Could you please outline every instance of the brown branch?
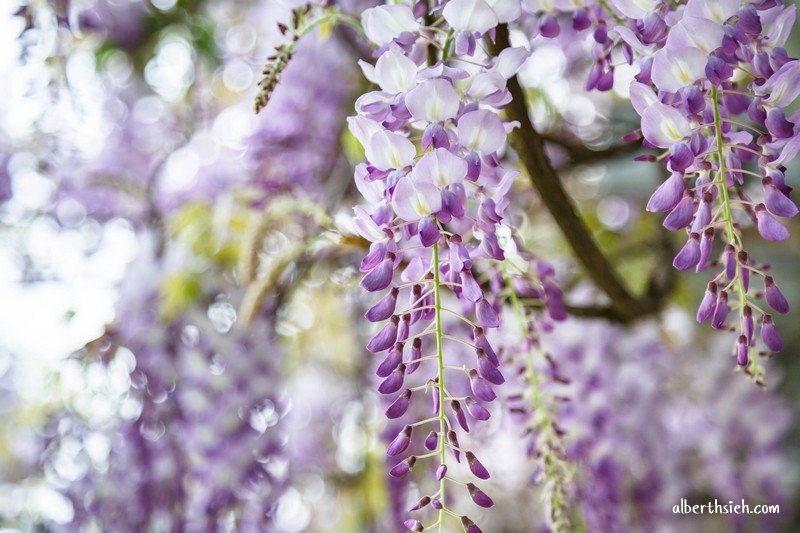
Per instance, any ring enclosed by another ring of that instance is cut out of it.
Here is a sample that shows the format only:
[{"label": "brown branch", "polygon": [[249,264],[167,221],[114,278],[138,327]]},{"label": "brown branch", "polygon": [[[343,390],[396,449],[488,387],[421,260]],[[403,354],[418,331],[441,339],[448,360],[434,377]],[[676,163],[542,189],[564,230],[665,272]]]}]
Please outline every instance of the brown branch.
[{"label": "brown branch", "polygon": [[[516,77],[508,79],[508,89],[513,99],[505,109],[508,119],[520,122],[520,127],[513,130],[509,136],[510,143],[516,152],[531,181],[590,278],[611,299],[611,307],[602,314],[608,313],[610,318],[626,323],[633,322],[642,317],[658,312],[662,306],[665,292],[671,286],[671,282],[664,281],[661,274],[652,276],[646,294],[639,299],[631,294],[599,247],[563,186],[557,173],[551,164],[544,150],[544,139],[534,128],[530,119],[525,95]],[[500,24],[497,28],[495,41],[492,45],[492,53],[496,55],[509,46],[508,27]],[[656,271],[660,270],[660,265],[656,265]]]}]

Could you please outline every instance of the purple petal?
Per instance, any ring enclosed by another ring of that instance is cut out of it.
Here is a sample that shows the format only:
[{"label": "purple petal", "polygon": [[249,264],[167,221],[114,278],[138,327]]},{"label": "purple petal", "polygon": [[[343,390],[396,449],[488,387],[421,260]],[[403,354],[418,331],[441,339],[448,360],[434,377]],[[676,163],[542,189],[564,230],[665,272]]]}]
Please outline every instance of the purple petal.
[{"label": "purple petal", "polygon": [[766,211],[764,204],[758,204],[756,207],[757,226],[759,233],[764,239],[772,241],[782,241],[787,239],[790,234],[786,227]]},{"label": "purple petal", "polygon": [[387,355],[383,360],[375,372],[377,376],[384,378],[390,375],[402,362],[402,344],[396,344],[395,346]]},{"label": "purple petal", "polygon": [[403,387],[405,366],[401,363],[389,376],[382,381],[377,390],[382,394],[391,394],[396,392]]},{"label": "purple petal", "polygon": [[735,277],[736,271],[735,250],[731,244],[727,244],[724,249],[723,256],[723,260],[725,273],[727,279],[732,281]]},{"label": "purple petal", "polygon": [[396,419],[403,415],[408,409],[410,402],[410,398],[412,393],[410,389],[406,389],[387,409],[385,413],[388,419]]},{"label": "purple petal", "polygon": [[773,323],[771,315],[765,314],[763,317],[762,326],[760,332],[760,336],[766,347],[773,352],[779,352],[782,348],[782,341]]},{"label": "purple petal", "polygon": [[439,240],[440,234],[438,229],[433,221],[429,217],[421,218],[418,224],[418,231],[421,242],[424,247],[430,247]]},{"label": "purple petal", "polygon": [[748,363],[748,351],[747,339],[743,335],[739,337],[737,344],[737,364],[742,367],[746,366]]},{"label": "purple petal", "polygon": [[650,212],[663,212],[673,209],[680,201],[684,192],[684,179],[679,173],[673,173],[667,180],[660,185],[652,195],[647,205],[646,210]]},{"label": "purple petal", "polygon": [[497,328],[500,324],[499,316],[493,306],[484,298],[481,298],[476,304],[475,308],[477,321],[480,326],[487,328]]},{"label": "purple petal", "polygon": [[477,420],[485,421],[489,419],[491,415],[487,409],[470,397],[467,397],[465,401],[467,410],[471,416]]},{"label": "purple petal", "polygon": [[798,212],[797,206],[775,186],[771,177],[766,177],[761,181],[764,188],[764,203],[769,212],[775,215],[788,218],[795,216]]},{"label": "purple petal", "polygon": [[[388,472],[393,477],[400,477],[404,476],[410,472],[414,465],[416,461],[416,457],[412,456],[399,463]],[[417,529],[417,531],[423,531],[418,529]]]},{"label": "purple petal", "polygon": [[676,231],[689,225],[692,221],[692,217],[694,213],[694,200],[692,196],[686,193],[683,198],[678,204],[667,216],[663,222],[664,227],[672,231]]},{"label": "purple petal", "polygon": [[477,356],[478,357],[477,366],[478,374],[488,381],[496,385],[502,385],[505,381],[504,377],[497,367],[492,363],[491,359],[487,356],[483,350],[477,349]]},{"label": "purple petal", "polygon": [[453,400],[451,403],[451,407],[453,411],[460,426],[467,432],[469,432],[469,426],[465,415],[462,409],[459,401]]},{"label": "purple petal", "polygon": [[674,267],[680,270],[685,270],[696,267],[700,260],[701,253],[700,250],[699,235],[696,233],[691,233],[690,238],[684,246],[678,253],[674,259],[673,264]]},{"label": "purple petal", "polygon": [[374,268],[362,278],[360,285],[363,289],[369,292],[373,292],[385,289],[391,284],[394,268],[393,270],[394,256],[390,258],[386,257],[379,265]]},{"label": "purple petal", "polygon": [[471,390],[478,399],[488,402],[493,401],[496,397],[496,395],[487,381],[483,378],[479,376],[476,370],[470,370],[469,374]]},{"label": "purple petal", "polygon": [[726,291],[721,291],[718,295],[711,324],[714,329],[723,329],[725,320],[727,317],[729,311],[728,304],[728,296]]},{"label": "purple petal", "polygon": [[432,451],[436,449],[438,444],[438,433],[431,431],[427,436],[424,442],[424,446],[429,450]]},{"label": "purple petal", "polygon": [[408,448],[413,430],[412,426],[406,425],[398,434],[389,445],[387,448],[387,456],[394,457],[404,452]]},{"label": "purple petal", "polygon": [[365,314],[366,319],[371,322],[379,322],[387,319],[393,314],[396,307],[396,302],[399,291],[397,288],[392,288],[390,292],[383,297],[370,307]]},{"label": "purple petal", "polygon": [[783,294],[774,282],[773,278],[770,276],[765,276],[764,281],[765,286],[764,295],[765,299],[768,305],[777,312],[781,314],[785,314],[789,312],[789,304]]},{"label": "purple petal", "polygon": [[493,500],[487,495],[473,484],[468,482],[467,486],[468,490],[473,501],[478,505],[485,508],[491,508],[494,504]]},{"label": "purple petal", "polygon": [[711,281],[708,285],[697,311],[696,318],[697,322],[701,323],[709,319],[713,315],[717,297],[717,284]]},{"label": "purple petal", "polygon": [[388,323],[376,334],[372,338],[367,345],[367,350],[373,353],[381,352],[381,351],[386,350],[394,345],[397,339],[399,317],[393,316],[389,323]]},{"label": "purple petal", "polygon": [[470,270],[464,269],[460,275],[463,295],[470,301],[474,303],[483,299],[483,292],[480,286],[476,281]]},{"label": "purple petal", "polygon": [[490,475],[488,471],[481,462],[477,459],[473,453],[468,451],[465,455],[470,469],[473,474],[480,479],[486,480],[490,478]]}]

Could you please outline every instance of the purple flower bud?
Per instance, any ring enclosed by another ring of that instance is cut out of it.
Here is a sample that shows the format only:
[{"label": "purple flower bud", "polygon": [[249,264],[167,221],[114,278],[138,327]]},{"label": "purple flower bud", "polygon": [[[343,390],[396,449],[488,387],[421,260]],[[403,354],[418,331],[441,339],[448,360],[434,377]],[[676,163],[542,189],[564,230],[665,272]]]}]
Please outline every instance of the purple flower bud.
[{"label": "purple flower bud", "polygon": [[451,400],[451,408],[454,413],[459,424],[466,432],[469,432],[469,426],[466,417],[465,413],[461,407],[460,402],[456,400]]},{"label": "purple flower bud", "polygon": [[469,371],[470,384],[473,394],[479,399],[488,402],[493,401],[496,397],[496,395],[487,381],[478,375],[477,371],[473,369]]},{"label": "purple flower bud", "polygon": [[473,484],[468,482],[467,488],[473,501],[478,505],[485,508],[491,508],[494,504],[493,500],[487,495]]},{"label": "purple flower bud", "polygon": [[425,448],[431,451],[435,450],[438,445],[438,432],[431,431],[427,436],[424,442]]},{"label": "purple flower bud", "polygon": [[387,377],[399,364],[403,362],[403,345],[398,343],[392,348],[375,371],[375,375],[382,378]]},{"label": "purple flower bud", "polygon": [[409,313],[407,313],[402,316],[398,327],[398,331],[396,341],[397,343],[401,343],[405,342],[408,338],[410,329],[410,319],[411,317]]},{"label": "purple flower bud", "polygon": [[391,394],[396,392],[402,388],[404,380],[405,365],[401,363],[389,376],[382,381],[377,390],[382,394]]},{"label": "purple flower bud", "polygon": [[484,298],[481,298],[476,304],[475,308],[477,321],[479,325],[485,328],[497,328],[500,324],[499,317],[493,306]]},{"label": "purple flower bud", "polygon": [[579,32],[589,28],[591,25],[591,20],[587,11],[582,9],[579,9],[574,12],[572,16],[572,26],[574,31]]},{"label": "purple flower bud", "polygon": [[752,314],[752,310],[749,305],[745,305],[742,312],[742,332],[746,339],[749,347],[753,345],[753,340],[754,324]]},{"label": "purple flower bud", "polygon": [[675,257],[673,263],[674,267],[680,270],[685,270],[696,267],[700,260],[701,253],[700,250],[700,236],[696,233],[691,233],[688,241]]},{"label": "purple flower bud", "polygon": [[365,314],[366,319],[371,322],[378,322],[389,318],[393,313],[396,307],[396,302],[399,291],[397,288],[392,288],[388,294],[387,294],[370,307]]},{"label": "purple flower bud", "polygon": [[764,239],[772,241],[783,241],[789,237],[789,233],[785,226],[775,219],[772,215],[767,212],[764,203],[756,205],[756,212],[757,226],[759,233]]},{"label": "purple flower bud", "polygon": [[710,56],[707,64],[705,68],[705,72],[706,76],[712,84],[719,88],[722,86],[722,82],[727,80],[733,76],[733,69],[726,61],[716,56]]},{"label": "purple flower bud", "polygon": [[425,507],[429,504],[431,503],[431,498],[428,496],[424,496],[413,506],[409,509],[409,512],[413,512]]},{"label": "purple flower bud", "polygon": [[455,431],[451,430],[447,434],[447,440],[450,446],[451,451],[455,457],[456,461],[460,463],[460,449],[459,451],[460,446]]},{"label": "purple flower bud", "polygon": [[714,282],[710,282],[698,308],[696,318],[697,322],[701,323],[709,319],[713,313],[716,301],[717,293],[717,284]]},{"label": "purple flower bud", "polygon": [[442,191],[442,201],[445,209],[455,218],[461,218],[465,215],[466,193],[464,186],[460,183],[454,183],[449,185],[446,189]]},{"label": "purple flower bud", "polygon": [[663,19],[655,11],[647,14],[643,20],[641,35],[643,44],[652,44],[657,42],[665,36],[666,32],[667,26]]},{"label": "purple flower bud", "polygon": [[483,332],[482,328],[475,328],[473,332],[473,340],[476,347],[482,349],[489,358],[494,366],[499,367],[500,363],[496,354]]},{"label": "purple flower bud", "polygon": [[543,37],[552,38],[557,37],[560,33],[560,27],[557,18],[552,14],[548,13],[544,13],[542,17],[539,20],[539,32]]},{"label": "purple flower bud", "polygon": [[391,284],[394,268],[394,254],[387,254],[387,257],[383,259],[380,263],[362,278],[360,285],[363,289],[369,292],[373,292],[385,289]]},{"label": "purple flower bud", "polygon": [[421,147],[423,152],[429,148],[429,147],[449,149],[450,145],[449,138],[446,131],[442,125],[437,123],[433,123],[428,125],[424,131],[421,142]]},{"label": "purple flower bud", "polygon": [[471,416],[477,420],[485,421],[489,419],[491,415],[487,409],[470,397],[467,397],[465,400],[467,410]]},{"label": "purple flower bud", "polygon": [[394,345],[397,339],[399,318],[396,316],[392,316],[391,320],[376,334],[372,338],[367,345],[367,350],[373,353],[376,353],[388,349]]},{"label": "purple flower bud", "polygon": [[746,337],[742,335],[743,336],[739,336],[737,344],[737,364],[741,367],[745,367],[748,363],[748,348],[747,341]]},{"label": "purple flower bud", "polygon": [[431,502],[432,507],[438,510],[440,510],[444,507],[443,506],[441,502],[438,498],[434,498]]},{"label": "purple flower bud", "polygon": [[394,457],[404,452],[408,448],[413,429],[411,426],[407,425],[398,434],[389,445],[387,449],[387,456]]},{"label": "purple flower bud", "polygon": [[385,415],[390,419],[395,419],[401,417],[407,410],[409,406],[412,393],[411,389],[407,389],[385,410]]},{"label": "purple flower bud", "polygon": [[676,231],[689,225],[692,221],[692,217],[694,213],[694,201],[693,196],[687,193],[674,209],[669,213],[663,222],[664,227],[672,231]]},{"label": "purple flower bud", "polygon": [[745,4],[740,11],[737,26],[746,33],[753,36],[756,36],[760,34],[762,30],[762,25],[756,9],[752,4]]},{"label": "purple flower bud", "polygon": [[727,244],[724,249],[723,256],[723,260],[726,278],[731,281],[735,278],[736,272],[735,250],[731,244]]},{"label": "purple flower bud", "polygon": [[[695,85],[691,85],[681,89],[682,99],[682,105],[684,109],[688,114],[699,115],[705,110],[705,93],[699,89]],[[693,141],[695,137],[702,138],[702,135],[693,136]],[[699,152],[692,150],[694,154],[698,154]]]},{"label": "purple flower bud", "polygon": [[764,293],[765,300],[770,307],[780,314],[786,314],[789,310],[789,306],[788,302],[780,290],[774,282],[773,278],[770,276],[765,276],[764,281],[765,288]]},{"label": "purple flower bud", "polygon": [[502,385],[505,381],[504,377],[497,367],[486,354],[482,349],[478,348],[476,352],[477,354],[477,368],[479,375],[488,381],[496,385]]},{"label": "purple flower bud", "polygon": [[763,107],[761,99],[755,98],[748,107],[747,113],[748,117],[754,122],[762,125],[766,122],[767,114]]},{"label": "purple flower bud", "polygon": [[728,304],[728,296],[726,291],[721,291],[718,295],[711,324],[714,329],[723,329],[725,320],[727,317],[729,311]]},{"label": "purple flower bud", "polygon": [[646,210],[650,212],[663,212],[673,209],[680,201],[683,196],[684,190],[684,180],[681,174],[677,173],[672,173],[672,175],[657,188],[649,199]]},{"label": "purple flower bud", "polygon": [[[410,530],[419,533],[424,531],[424,527],[422,523],[417,520],[413,519],[409,519],[404,522],[404,526]],[[406,472],[395,477],[399,477],[403,475],[408,472]]]},{"label": "purple flower bud", "polygon": [[476,281],[470,270],[465,269],[460,274],[462,287],[461,287],[463,295],[470,301],[474,303],[483,299],[483,292],[480,286]]},{"label": "purple flower bud", "polygon": [[427,14],[428,10],[429,3],[424,0],[418,0],[413,6],[412,11],[414,18],[422,18]]},{"label": "purple flower bud", "polygon": [[684,143],[677,143],[672,146],[671,153],[669,160],[670,169],[675,172],[683,172],[694,162],[695,156],[691,149]]},{"label": "purple flower bud", "polygon": [[418,223],[418,232],[421,242],[424,247],[430,247],[439,240],[440,236],[439,230],[433,221],[428,217],[423,217]]},{"label": "purple flower bud", "polygon": [[490,474],[482,464],[475,456],[472,452],[468,451],[465,454],[470,469],[473,474],[480,479],[486,480],[490,478]]},{"label": "purple flower bud", "polygon": [[476,43],[474,36],[469,31],[461,31],[456,34],[454,50],[457,55],[471,56],[475,53]]},{"label": "purple flower bud", "polygon": [[465,533],[482,533],[482,530],[473,522],[466,516],[462,516],[461,519],[463,529]]},{"label": "purple flower bud", "polygon": [[463,158],[467,163],[467,170],[466,179],[469,181],[477,181],[480,175],[482,163],[479,154],[476,152],[470,152]]},{"label": "purple flower bud", "polygon": [[742,284],[743,291],[747,293],[749,289],[750,275],[750,270],[747,266],[749,259],[747,252],[743,250],[738,252],[739,273]]},{"label": "purple flower bud", "polygon": [[762,319],[762,324],[760,332],[761,339],[769,350],[773,352],[779,352],[782,348],[782,341],[773,323],[771,315],[765,314]]},{"label": "purple flower bud", "polygon": [[603,44],[607,42],[608,36],[606,24],[602,21],[600,21],[593,34],[593,37],[596,43]]},{"label": "purple flower bud", "polygon": [[368,272],[374,269],[386,256],[386,243],[379,241],[371,243],[369,252],[362,260],[360,264],[360,272]]},{"label": "purple flower bud", "polygon": [[798,212],[797,206],[783,193],[776,187],[772,178],[768,176],[762,179],[762,183],[764,191],[764,203],[768,211],[775,215],[788,218],[795,216]]},{"label": "purple flower bud", "polygon": [[412,456],[394,466],[388,473],[393,477],[402,477],[409,473],[413,467],[416,462],[416,456]]},{"label": "purple flower bud", "polygon": [[770,134],[779,139],[787,139],[792,137],[793,135],[794,124],[786,119],[783,109],[778,108],[768,110],[765,124]]},{"label": "purple flower bud", "polygon": [[446,475],[447,471],[447,467],[445,464],[442,464],[437,468],[436,473],[436,480],[439,481]]},{"label": "purple flower bud", "polygon": [[696,215],[690,231],[697,233],[702,233],[705,228],[710,224],[712,216],[712,209],[713,195],[708,192],[704,192]]},{"label": "purple flower bud", "polygon": [[421,363],[420,359],[422,358],[421,350],[421,346],[422,342],[420,338],[415,338],[412,342],[412,348],[411,348],[409,361],[406,365],[406,374],[409,375],[413,374],[419,367]]},{"label": "purple flower bud", "polygon": [[714,234],[714,228],[707,228],[703,233],[700,244],[701,258],[695,270],[698,272],[707,267],[710,256],[712,250]]},{"label": "purple flower bud", "polygon": [[432,390],[432,400],[433,414],[436,415],[439,413],[440,403],[440,395],[438,385],[438,378],[435,378],[434,385],[431,390]]}]

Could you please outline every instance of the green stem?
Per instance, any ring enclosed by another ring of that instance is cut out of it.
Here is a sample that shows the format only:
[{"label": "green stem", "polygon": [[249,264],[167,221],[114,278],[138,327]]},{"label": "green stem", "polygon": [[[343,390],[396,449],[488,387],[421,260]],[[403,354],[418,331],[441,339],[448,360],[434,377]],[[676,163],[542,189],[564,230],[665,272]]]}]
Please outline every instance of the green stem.
[{"label": "green stem", "polygon": [[[741,267],[738,254],[741,248],[741,244],[738,240],[735,228],[734,228],[726,176],[723,139],[721,126],[722,121],[719,109],[719,101],[717,89],[713,84],[711,88],[716,144],[716,153],[718,161],[719,171],[717,178],[717,186],[719,197],[721,198],[726,237],[729,243],[734,249],[734,259],[736,265],[734,283],[738,294],[740,321],[742,317],[747,301],[743,281],[740,273]],[[752,357],[748,357],[751,367],[753,377],[757,378],[759,374],[759,368],[757,362]],[[748,352],[752,351],[748,346]]]},{"label": "green stem", "polygon": [[[438,382],[439,410],[438,414],[440,435],[439,446],[440,461],[443,466],[446,462],[446,425],[444,411],[445,406],[444,389],[444,363],[442,342],[443,338],[443,333],[441,315],[440,277],[439,266],[439,247],[438,242],[433,245],[434,301],[435,324],[436,338],[436,354],[438,370]],[[443,476],[440,482],[440,500],[443,508],[439,510],[438,516],[439,532],[443,533],[443,519],[445,500],[445,480]]]}]

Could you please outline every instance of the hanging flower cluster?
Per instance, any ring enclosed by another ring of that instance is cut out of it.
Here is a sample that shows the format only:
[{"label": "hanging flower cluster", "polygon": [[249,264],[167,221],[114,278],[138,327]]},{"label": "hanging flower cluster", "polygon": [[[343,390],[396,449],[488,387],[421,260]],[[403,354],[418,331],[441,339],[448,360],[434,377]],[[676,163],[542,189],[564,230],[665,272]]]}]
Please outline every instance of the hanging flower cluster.
[{"label": "hanging flower cluster", "polygon": [[[402,477],[425,461],[439,482],[437,490],[428,492],[410,511],[430,506],[437,510],[439,528],[448,515],[458,516],[465,531],[481,531],[470,518],[449,508],[447,496],[451,486],[466,491],[477,506],[491,507],[494,501],[473,482],[454,477],[448,453],[458,462],[465,460],[473,477],[485,480],[491,475],[472,451],[461,444],[459,434],[470,430],[468,417],[481,422],[491,417],[486,405],[498,396],[492,388],[505,382],[497,355],[485,332],[500,325],[498,301],[481,286],[479,264],[503,261],[506,257],[497,235],[508,201],[507,193],[517,172],[506,170],[499,162],[498,152],[504,148],[508,127],[497,113],[510,100],[505,81],[515,74],[529,54],[524,47],[507,49],[498,58],[489,58],[478,48],[478,39],[497,25],[519,16],[519,2],[496,2],[493,8],[481,1],[456,0],[445,5],[440,13],[449,27],[423,27],[419,20],[427,11],[425,4],[380,6],[364,11],[362,18],[365,33],[378,47],[376,64],[361,63],[365,76],[379,87],[356,101],[357,116],[350,119],[350,130],[364,147],[367,162],[357,166],[354,179],[367,203],[355,208],[355,225],[362,236],[371,242],[370,251],[361,263],[363,290],[385,294],[365,313],[369,322],[386,322],[368,343],[368,350],[383,357],[375,372],[383,379],[377,391],[394,399],[385,414],[391,419],[403,418],[415,396],[431,395],[433,417],[405,425],[388,446],[387,455],[399,459],[389,474]],[[470,365],[449,365],[447,344],[454,342],[468,345],[474,354]],[[471,327],[471,336],[466,339],[445,334],[445,312]],[[404,524],[413,531],[423,531],[425,524],[413,517]],[[462,305],[460,310],[447,309],[442,302],[452,295]],[[469,394],[461,397],[450,393],[469,382]],[[435,61],[428,61],[434,46],[442,51]],[[422,378],[410,378],[427,361]]]},{"label": "hanging flower cluster", "polygon": [[[788,313],[789,305],[772,278],[747,250],[739,226],[749,218],[764,240],[783,241],[790,235],[778,218],[794,217],[799,210],[789,198],[791,188],[785,184],[785,166],[800,150],[800,142],[795,131],[796,114],[787,117],[784,110],[800,92],[800,61],[790,58],[782,47],[795,18],[795,6],[785,7],[774,1],[750,2],[733,1],[709,2],[690,0],[681,9],[673,11],[660,2],[645,3],[613,2],[628,21],[615,29],[625,43],[639,53],[640,72],[631,86],[631,102],[641,118],[641,131],[646,146],[666,150],[660,157],[672,175],[654,192],[647,206],[648,211],[668,213],[662,224],[672,231],[686,231],[687,241],[674,258],[674,266],[681,270],[721,267],[710,282],[697,311],[698,322],[710,321],[714,329],[729,329],[729,314],[734,310],[740,335],[736,347],[736,362],[760,383],[761,375],[752,355],[756,342],[755,323],[760,323],[759,336],[767,352],[781,351],[782,343],[773,323],[771,312]],[[713,249],[715,238],[722,241],[722,259],[717,262]],[[751,275],[761,279],[762,293],[751,289]],[[770,310],[754,302],[762,296]],[[761,187],[749,187],[753,179],[760,180]]]}]

